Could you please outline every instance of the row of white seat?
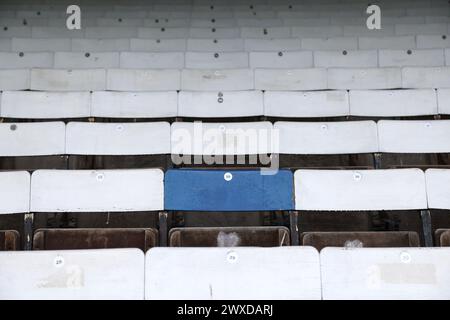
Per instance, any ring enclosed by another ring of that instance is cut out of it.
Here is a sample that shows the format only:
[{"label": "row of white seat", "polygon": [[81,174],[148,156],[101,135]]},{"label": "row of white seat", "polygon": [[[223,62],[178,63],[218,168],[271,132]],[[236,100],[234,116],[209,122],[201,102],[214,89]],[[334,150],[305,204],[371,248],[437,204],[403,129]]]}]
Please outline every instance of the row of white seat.
[{"label": "row of white seat", "polygon": [[29,38],[85,38],[89,39],[108,38],[174,39],[181,38],[209,38],[213,37],[218,38],[293,38],[316,37],[324,38],[328,37],[351,36],[376,36],[380,37],[387,36],[428,35],[445,35],[449,33],[449,23],[445,23],[415,24],[411,23],[386,25],[381,29],[377,30],[368,29],[365,24],[359,25],[308,26],[278,27],[248,27],[226,28],[193,28],[171,27],[85,27],[79,30],[70,30],[64,25],[58,27],[4,26],[0,28],[0,38],[24,37]]},{"label": "row of white seat", "polygon": [[[82,19],[82,27],[191,27],[195,28],[254,27],[272,27],[295,26],[319,26],[338,25],[342,26],[355,25],[363,25],[367,22],[367,17],[350,17],[340,16],[322,17],[316,18],[283,16],[274,18],[257,18],[253,17],[235,18],[216,18],[218,17],[207,18],[173,17],[173,13],[161,13],[157,15],[153,13],[155,18],[124,18],[120,17],[100,18],[94,17]],[[43,18],[37,15],[36,17],[20,18],[2,18],[2,25],[10,27],[28,26],[35,27],[60,27],[66,25],[67,18]],[[425,24],[446,23],[450,22],[450,17],[444,13],[434,15],[408,16],[387,16],[383,17],[383,24],[388,26],[396,24]]]},{"label": "row of white seat", "polygon": [[119,68],[124,69],[168,69],[172,68],[181,69],[232,69],[247,68],[254,69],[258,68],[273,69],[324,68],[352,68],[419,67],[433,67],[450,66],[450,48],[443,49],[392,50],[326,51],[248,52],[223,52],[219,53],[201,52],[105,52],[99,53],[63,52],[19,52],[0,52],[0,69],[44,68],[69,69]]},{"label": "row of white seat", "polygon": [[142,251],[134,249],[73,250],[59,251],[0,252],[0,280],[2,284],[0,299],[125,299],[226,300],[253,300],[306,299],[310,300],[331,299],[355,300],[362,299],[435,299],[442,300],[450,298],[450,248],[359,248],[355,249],[325,248],[320,253],[312,247],[282,247],[278,248],[152,248],[145,255]]},{"label": "row of white seat", "polygon": [[0,91],[17,90],[58,91],[100,91],[104,90],[119,91],[171,91],[175,90],[202,91],[275,90],[289,91],[308,90],[345,89],[347,90],[414,88],[450,88],[450,67],[392,67],[388,68],[327,68],[279,69],[130,69],[0,69]]},{"label": "row of white seat", "polygon": [[66,126],[63,122],[7,123],[0,123],[0,156],[82,155],[154,155],[158,154],[211,155],[250,155],[274,153],[278,154],[301,154],[305,155],[318,154],[324,155],[331,154],[396,153],[450,153],[450,120],[414,121],[383,120],[376,123],[372,121],[318,122],[277,122],[273,125],[269,122],[212,123],[190,122],[176,122],[171,125],[167,122],[111,123],[69,122]]},{"label": "row of white seat", "polygon": [[[111,212],[164,211],[164,172],[159,169],[121,169],[119,170],[37,170],[31,175],[26,171],[0,172],[0,214],[64,212]],[[389,169],[389,170],[298,170],[294,172],[295,210],[310,211],[350,211],[417,210],[435,209],[450,210],[450,169],[428,169],[425,173],[419,169]],[[225,192],[223,182],[215,180],[205,187],[210,192]],[[223,170],[225,180],[227,170]],[[238,176],[238,172],[233,173]],[[228,201],[233,201],[231,197]]]},{"label": "row of white seat", "polygon": [[256,117],[260,116],[294,118],[339,117],[349,116],[366,117],[399,117],[445,115],[450,115],[450,89],[409,89],[405,90],[385,90],[313,91],[288,92],[282,91],[237,91],[215,92],[170,91],[164,92],[115,92],[111,91],[75,92],[4,91],[0,95],[0,118],[27,119],[62,119],[95,117],[104,118],[165,118],[184,117],[207,118]]},{"label": "row of white seat", "polygon": [[18,38],[0,38],[0,52],[6,52],[84,52],[120,52],[124,51],[151,52],[234,52],[267,51],[284,52],[288,51],[339,50],[374,50],[378,49],[395,50],[434,49],[450,48],[450,38],[445,35],[418,35],[416,36],[356,37],[304,38],[298,39],[289,38],[269,39],[196,39],[192,38],[182,39],[164,39],[156,40],[131,38],[109,39],[52,38],[48,39]]}]

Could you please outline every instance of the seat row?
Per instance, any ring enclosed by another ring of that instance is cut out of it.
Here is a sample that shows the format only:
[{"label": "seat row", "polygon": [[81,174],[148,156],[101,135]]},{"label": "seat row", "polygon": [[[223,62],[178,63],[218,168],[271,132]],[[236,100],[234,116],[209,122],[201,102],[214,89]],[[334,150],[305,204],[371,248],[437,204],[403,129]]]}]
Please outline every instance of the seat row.
[{"label": "seat row", "polygon": [[222,53],[204,52],[158,52],[154,53],[142,52],[108,52],[96,53],[60,52],[28,52],[12,53],[6,52],[0,53],[0,69],[43,68],[68,69],[90,69],[99,68],[112,69],[116,68],[127,69],[219,69],[262,68],[271,69],[330,68],[336,67],[345,68],[374,68],[414,66],[435,67],[450,65],[450,49],[389,50],[329,51],[251,52],[226,52]]},{"label": "seat row", "polygon": [[68,38],[37,39],[29,38],[0,38],[0,52],[46,52],[51,51],[92,53],[97,52],[183,52],[187,51],[194,52],[229,52],[272,51],[285,53],[286,51],[341,50],[411,50],[411,55],[414,49],[437,49],[450,48],[450,38],[445,35],[417,35],[417,36],[355,37],[330,37],[326,38],[310,37],[303,37],[299,39],[217,39],[212,37],[208,39],[159,39],[155,40],[130,38],[110,39],[90,39]]},{"label": "seat row", "polygon": [[354,90],[348,91],[306,91],[298,92],[264,91],[198,92],[185,91],[147,92],[118,92],[108,91],[82,92],[46,92],[24,91],[4,91],[0,96],[0,118],[13,119],[46,119],[97,118],[148,119],[184,117],[191,118],[222,118],[257,117],[261,116],[281,118],[309,118],[332,117],[407,117],[445,115],[450,115],[450,89],[412,89],[410,90]]},{"label": "seat row", "polygon": [[182,69],[38,69],[22,69],[0,70],[0,91],[15,90],[61,91],[100,91],[104,90],[119,91],[171,91],[175,90],[198,91],[213,91],[262,90],[284,90],[288,91],[305,90],[350,89],[385,89],[408,88],[450,88],[450,67],[406,67],[402,68],[328,68],[280,69]]},{"label": "seat row", "polygon": [[199,27],[195,28],[181,27],[122,27],[118,26],[100,27],[85,27],[79,30],[68,30],[63,20],[63,24],[53,27],[37,26],[33,27],[27,26],[10,26],[4,25],[0,30],[1,38],[60,38],[84,38],[88,39],[115,38],[161,39],[194,38],[289,38],[319,37],[323,38],[330,37],[380,36],[440,35],[445,35],[449,33],[449,23],[409,23],[384,25],[382,29],[376,30],[368,29],[364,21],[360,24],[346,25],[281,26],[277,27],[270,26],[270,21],[266,25],[254,27],[235,27],[231,28],[221,27]]},{"label": "seat row", "polygon": [[219,299],[223,300],[250,299],[272,300],[285,299],[350,299],[450,299],[450,277],[447,271],[450,267],[450,249],[445,248],[421,249],[408,248],[372,249],[363,248],[355,249],[326,248],[319,253],[311,247],[287,247],[285,248],[151,248],[145,256],[140,250],[128,249],[15,252],[0,252],[0,280],[2,284],[0,299],[181,299]]}]

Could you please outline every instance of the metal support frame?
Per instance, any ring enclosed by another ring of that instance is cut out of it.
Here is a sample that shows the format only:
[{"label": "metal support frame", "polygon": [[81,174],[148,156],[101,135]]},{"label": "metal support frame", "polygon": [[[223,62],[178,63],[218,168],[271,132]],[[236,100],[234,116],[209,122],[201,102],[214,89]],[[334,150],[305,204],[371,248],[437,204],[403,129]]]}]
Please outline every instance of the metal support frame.
[{"label": "metal support frame", "polygon": [[25,213],[24,216],[24,233],[25,237],[24,248],[26,250],[32,250],[33,232],[34,218],[34,214],[32,213]]},{"label": "metal support frame", "polygon": [[299,239],[298,220],[298,212],[296,211],[289,211],[290,225],[291,241],[291,245],[294,246],[299,246]]},{"label": "metal support frame", "polygon": [[167,247],[168,245],[168,213],[166,212],[159,212],[159,246],[163,247]]},{"label": "metal support frame", "polygon": [[433,238],[431,220],[431,215],[429,210],[421,210],[420,214],[421,216],[422,223],[422,227],[424,238],[426,248],[427,247],[433,247]]}]

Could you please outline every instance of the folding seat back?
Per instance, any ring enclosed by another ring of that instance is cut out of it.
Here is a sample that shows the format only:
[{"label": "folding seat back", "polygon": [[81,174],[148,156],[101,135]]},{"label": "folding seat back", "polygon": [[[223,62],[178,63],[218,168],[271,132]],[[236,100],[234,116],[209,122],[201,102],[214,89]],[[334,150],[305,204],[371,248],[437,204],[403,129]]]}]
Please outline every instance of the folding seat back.
[{"label": "folding seat back", "polygon": [[313,57],[312,53],[307,51],[295,52],[286,52],[281,51],[277,52],[251,52],[249,57],[250,59],[250,68],[278,68],[280,69],[285,68],[289,69],[302,68],[309,68],[313,67]]},{"label": "folding seat back", "polygon": [[301,241],[302,245],[315,247],[319,251],[326,247],[362,248],[379,247],[420,247],[420,240],[419,235],[415,232],[387,232],[379,231],[377,232],[306,232],[301,235]]},{"label": "folding seat back", "polygon": [[111,26],[105,27],[100,26],[98,27],[86,27],[84,31],[85,33],[85,38],[92,39],[106,39],[123,38],[127,38],[138,37],[138,28],[134,27],[125,27],[123,26],[119,27],[115,27]]},{"label": "folding seat back", "polygon": [[158,232],[154,229],[121,228],[107,229],[97,229],[93,228],[87,229],[78,228],[76,229],[39,229],[35,231],[33,239],[33,250],[65,250],[88,249],[101,249],[124,248],[138,248],[145,252],[150,248],[155,247],[158,242]]},{"label": "folding seat back", "polygon": [[189,35],[187,35],[191,38],[209,38],[228,39],[239,38],[240,36],[240,29],[235,27],[229,27],[225,28],[221,27],[201,28],[198,28],[192,27],[189,30]]},{"label": "folding seat back", "polygon": [[91,91],[106,90],[106,71],[102,69],[48,69],[31,69],[31,89],[38,91]]},{"label": "folding seat back", "polygon": [[55,52],[55,68],[64,69],[86,69],[119,68],[119,53],[115,52],[107,53],[93,52],[95,53],[83,52]]},{"label": "folding seat back", "polygon": [[299,51],[301,48],[300,39],[285,38],[281,39],[282,38],[270,39],[258,39],[260,38],[253,39],[247,38],[249,39],[244,39],[245,43],[245,51],[274,51],[278,52],[293,51]]},{"label": "folding seat back", "polygon": [[160,27],[162,28],[138,28],[138,38],[147,39],[175,39],[186,38],[190,29],[186,28]]},{"label": "folding seat back", "polygon": [[379,143],[381,155],[380,160],[380,166],[385,168],[392,167],[425,166],[423,167],[446,166],[450,165],[450,160],[449,156],[450,150],[450,144],[447,138],[450,133],[450,120],[412,121],[398,121],[384,120],[378,122]]},{"label": "folding seat back", "polygon": [[13,69],[9,70],[5,69],[0,71],[0,90],[4,91],[11,90],[29,90],[31,83],[30,77],[31,79],[31,74],[29,69]]},{"label": "folding seat back", "polygon": [[314,51],[314,63],[315,67],[319,67],[328,68],[332,67],[343,68],[373,68],[378,66],[378,54],[376,50],[345,50],[341,51]]},{"label": "folding seat back", "polygon": [[176,69],[180,69],[184,68],[185,64],[185,60],[184,53],[178,52],[158,52],[154,53],[140,52],[120,52],[120,68],[129,69],[168,69],[172,68]]},{"label": "folding seat back", "polygon": [[356,248],[352,249],[334,248],[326,248],[320,252],[323,299],[328,300],[338,299],[343,300],[376,299],[390,300],[407,299],[421,300],[436,299],[448,299],[450,295],[449,287],[450,277],[447,271],[450,266],[450,249],[446,248]]},{"label": "folding seat back", "polygon": [[[148,251],[146,258],[146,299],[276,299],[320,299],[320,270],[317,250],[307,247],[287,247],[284,248],[155,248]],[[274,271],[278,274],[277,278],[272,276]],[[286,264],[290,264],[290,268],[286,269]]]},{"label": "folding seat back", "polygon": [[[106,76],[106,88],[109,91],[169,91],[180,90],[180,71],[176,69],[153,69],[149,70],[139,69],[108,69]],[[97,89],[100,90],[106,90],[104,89]]]},{"label": "folding seat back", "polygon": [[13,52],[0,52],[0,69],[13,69],[36,68],[53,68],[53,54],[48,52],[36,52],[29,53],[19,52],[21,53]]},{"label": "folding seat back", "polygon": [[30,208],[29,202],[30,200],[30,174],[27,172],[16,171],[12,172],[0,172],[0,215],[5,214],[28,213]]},{"label": "folding seat back", "polygon": [[20,244],[20,233],[14,230],[7,230],[5,231],[0,231],[0,251],[11,251],[20,250],[21,245]]},{"label": "folding seat back", "polygon": [[287,38],[291,37],[291,31],[289,27],[242,27],[241,30],[241,37],[246,38]]},{"label": "folding seat back", "polygon": [[209,69],[213,68],[220,69],[241,69],[249,67],[249,61],[248,54],[243,52],[208,53],[190,52],[186,52],[186,68],[191,69]]},{"label": "folding seat back", "polygon": [[129,51],[130,49],[130,39],[126,38],[118,39],[84,39],[74,38],[71,39],[72,49],[70,49],[74,52],[81,52],[85,53],[102,52]]},{"label": "folding seat back", "polygon": [[126,299],[131,300],[143,299],[144,285],[144,256],[141,250],[135,249],[112,249],[108,250],[85,250],[14,252],[0,252],[0,280],[3,284],[0,294],[0,299],[43,299],[47,300],[82,299],[92,300],[97,299]]},{"label": "folding seat back", "polygon": [[327,70],[322,68],[304,68],[300,69],[255,69],[255,89],[264,90],[284,91],[313,90],[322,90],[327,89]]},{"label": "folding seat back", "polygon": [[221,70],[207,69],[184,69],[181,73],[181,90],[186,91],[234,91],[251,90],[255,89],[254,82],[254,75],[252,70],[248,69],[225,69]]},{"label": "folding seat back", "polygon": [[187,39],[187,51],[196,52],[240,52],[244,51],[244,39],[217,39]]},{"label": "folding seat back", "polygon": [[447,116],[450,116],[450,90],[448,89],[439,89],[438,91],[437,89],[438,101],[438,110],[439,114]]},{"label": "folding seat back", "polygon": [[63,155],[65,154],[65,125],[61,122],[43,122],[41,123],[4,123],[0,124],[0,160],[0,168],[4,170],[29,170],[41,168],[58,169],[66,168],[66,159]]},{"label": "folding seat back", "polygon": [[285,227],[238,227],[198,228],[192,227],[190,228],[174,228],[170,230],[169,237],[169,246],[174,247],[239,247],[243,246],[258,247],[265,247],[290,246],[290,235],[289,230]]},{"label": "folding seat back", "polygon": [[357,90],[372,89],[394,89],[402,87],[402,71],[398,68],[329,68],[327,73],[328,85],[328,89],[345,89],[349,90],[353,89]]},{"label": "folding seat back", "polygon": [[0,51],[4,52],[8,52],[11,51],[12,47],[12,40],[10,39],[6,39],[0,38]]},{"label": "folding seat back", "polygon": [[450,180],[450,170],[446,169],[429,169],[425,171],[427,190],[428,206],[431,211],[431,216],[433,220],[433,226],[435,229],[435,246],[449,246],[448,230],[450,227],[450,221],[449,217],[450,209],[450,203],[449,198],[450,190],[449,186]]},{"label": "folding seat back", "polygon": [[388,50],[379,50],[379,67],[407,67],[415,66],[434,67],[445,66],[445,57],[443,49],[426,49],[410,50],[412,49],[404,50],[395,50],[392,49]]},{"label": "folding seat back", "polygon": [[[22,38],[13,38],[11,43],[12,51],[17,52],[37,52],[60,51],[71,51],[71,39],[66,38],[56,39],[44,39]],[[38,65],[36,64],[30,67],[38,67]]]},{"label": "folding seat back", "polygon": [[415,42],[415,36],[384,36],[380,37],[366,36],[359,36],[358,39],[358,47],[363,50],[387,49],[392,50],[407,50],[416,47]]},{"label": "folding seat back", "polygon": [[273,129],[278,132],[279,140],[280,166],[293,168],[304,167],[354,167],[373,168],[374,164],[373,153],[378,152],[377,130],[375,122],[369,121],[355,121],[347,122],[276,122]]},{"label": "folding seat back", "polygon": [[356,37],[334,37],[332,38],[301,38],[301,48],[304,50],[358,50],[358,41]]},{"label": "folding seat back", "polygon": [[187,45],[186,39],[130,39],[130,51],[138,51],[159,52],[183,52],[187,50]]},{"label": "folding seat back", "polygon": [[450,78],[448,75],[450,68],[448,67],[403,67],[402,70],[402,88],[450,88]]},{"label": "folding seat back", "polygon": [[442,48],[446,48],[450,47],[450,38],[449,38],[445,35],[417,35],[417,48],[420,49],[431,49]]},{"label": "folding seat back", "polygon": [[103,169],[126,168],[159,167],[165,167],[167,163],[166,155],[170,154],[170,126],[168,122],[134,123],[101,123],[71,122],[67,124],[66,141],[66,152],[69,156],[69,168],[78,169]]}]

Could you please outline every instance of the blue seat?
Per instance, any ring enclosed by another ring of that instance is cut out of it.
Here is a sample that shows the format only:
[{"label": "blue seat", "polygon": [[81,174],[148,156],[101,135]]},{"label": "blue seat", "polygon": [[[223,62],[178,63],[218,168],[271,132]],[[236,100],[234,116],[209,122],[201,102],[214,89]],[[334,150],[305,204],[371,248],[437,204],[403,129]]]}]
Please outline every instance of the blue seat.
[{"label": "blue seat", "polygon": [[175,211],[278,211],[294,210],[293,175],[289,170],[281,170],[273,175],[262,175],[261,170],[219,170],[171,169],[165,173],[165,209]]}]

